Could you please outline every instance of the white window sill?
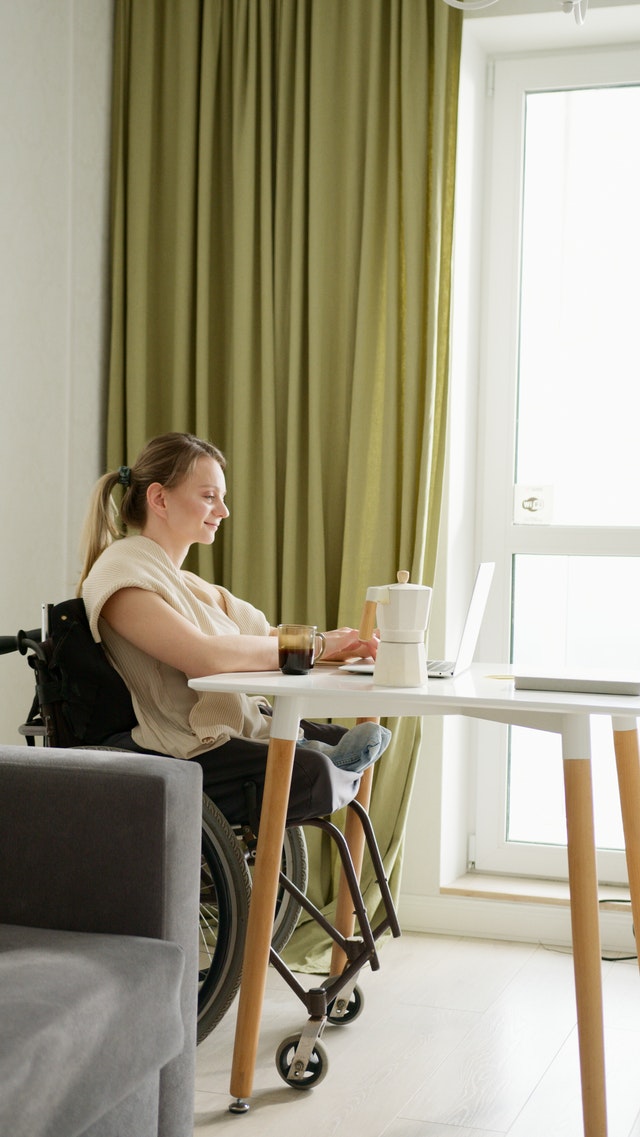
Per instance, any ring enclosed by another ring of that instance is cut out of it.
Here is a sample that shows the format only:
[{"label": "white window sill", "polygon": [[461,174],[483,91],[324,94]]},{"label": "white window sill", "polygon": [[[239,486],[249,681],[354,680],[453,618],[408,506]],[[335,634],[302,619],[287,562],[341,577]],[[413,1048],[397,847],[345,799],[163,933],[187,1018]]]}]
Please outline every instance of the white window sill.
[{"label": "white window sill", "polygon": [[[439,888],[441,895],[450,895],[498,900],[568,906],[569,902],[569,882],[534,878],[515,877],[478,873],[468,873]],[[629,904],[629,889],[625,886],[603,885],[599,885],[598,894],[603,907],[614,908]]]}]

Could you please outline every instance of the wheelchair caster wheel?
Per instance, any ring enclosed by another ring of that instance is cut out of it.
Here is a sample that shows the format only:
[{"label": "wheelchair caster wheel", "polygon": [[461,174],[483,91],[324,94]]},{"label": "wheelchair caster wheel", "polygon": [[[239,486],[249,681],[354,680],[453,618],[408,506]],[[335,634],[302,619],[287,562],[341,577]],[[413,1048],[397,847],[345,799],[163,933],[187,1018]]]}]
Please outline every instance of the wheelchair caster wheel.
[{"label": "wheelchair caster wheel", "polygon": [[276,1064],[279,1074],[288,1085],[296,1089],[305,1090],[320,1083],[326,1075],[328,1068],[328,1055],[320,1043],[316,1042],[310,1056],[308,1066],[303,1070],[303,1063],[294,1061],[297,1046],[302,1036],[298,1034],[287,1037],[280,1045],[276,1053]]},{"label": "wheelchair caster wheel", "polygon": [[333,1025],[346,1025],[354,1021],[361,1014],[364,1004],[364,996],[360,988],[356,985],[347,1000],[339,995],[327,1005],[327,1021]]}]

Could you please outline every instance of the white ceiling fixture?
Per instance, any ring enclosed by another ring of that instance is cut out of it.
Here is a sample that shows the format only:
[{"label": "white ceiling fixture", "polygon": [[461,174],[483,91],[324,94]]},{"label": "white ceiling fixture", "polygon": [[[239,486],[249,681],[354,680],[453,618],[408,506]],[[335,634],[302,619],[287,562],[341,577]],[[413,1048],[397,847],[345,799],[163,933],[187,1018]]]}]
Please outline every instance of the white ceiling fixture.
[{"label": "white ceiling fixture", "polygon": [[[558,0],[559,5],[565,13],[569,13],[573,12],[577,24],[580,25],[584,24],[588,8],[589,0]],[[487,8],[498,2],[498,0],[443,0],[448,6],[464,11],[468,11],[479,10]]]}]

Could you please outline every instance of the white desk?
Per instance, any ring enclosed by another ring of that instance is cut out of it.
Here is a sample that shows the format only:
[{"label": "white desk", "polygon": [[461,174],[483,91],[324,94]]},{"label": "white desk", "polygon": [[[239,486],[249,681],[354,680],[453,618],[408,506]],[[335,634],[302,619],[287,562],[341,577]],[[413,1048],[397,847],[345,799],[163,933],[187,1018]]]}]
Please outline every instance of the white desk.
[{"label": "white desk", "polygon": [[453,680],[431,680],[426,687],[407,689],[375,687],[371,678],[320,666],[304,677],[287,677],[276,671],[219,675],[190,680],[190,686],[197,690],[260,694],[274,699],[268,762],[236,1031],[230,1091],[239,1102],[246,1102],[252,1090],[287,805],[295,741],[300,718],[448,715],[462,715],[558,733],[562,739],[572,932],[585,1137],[607,1137],[598,895],[594,835],[589,718],[594,713],[612,717],[634,925],[640,929],[640,766],[636,720],[640,713],[640,697],[515,691],[511,680],[491,676],[503,676],[511,670],[503,665],[476,664],[467,672]]}]

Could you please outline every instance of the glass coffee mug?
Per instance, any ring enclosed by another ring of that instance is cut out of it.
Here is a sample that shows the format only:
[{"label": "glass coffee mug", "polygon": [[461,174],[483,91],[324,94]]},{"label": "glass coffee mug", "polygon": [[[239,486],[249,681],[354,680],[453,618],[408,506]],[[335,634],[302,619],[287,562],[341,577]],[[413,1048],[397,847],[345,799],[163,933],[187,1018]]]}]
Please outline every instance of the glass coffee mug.
[{"label": "glass coffee mug", "polygon": [[313,668],[317,630],[316,626],[296,624],[279,624],[278,630],[279,665],[282,672],[289,675],[303,675]]}]

